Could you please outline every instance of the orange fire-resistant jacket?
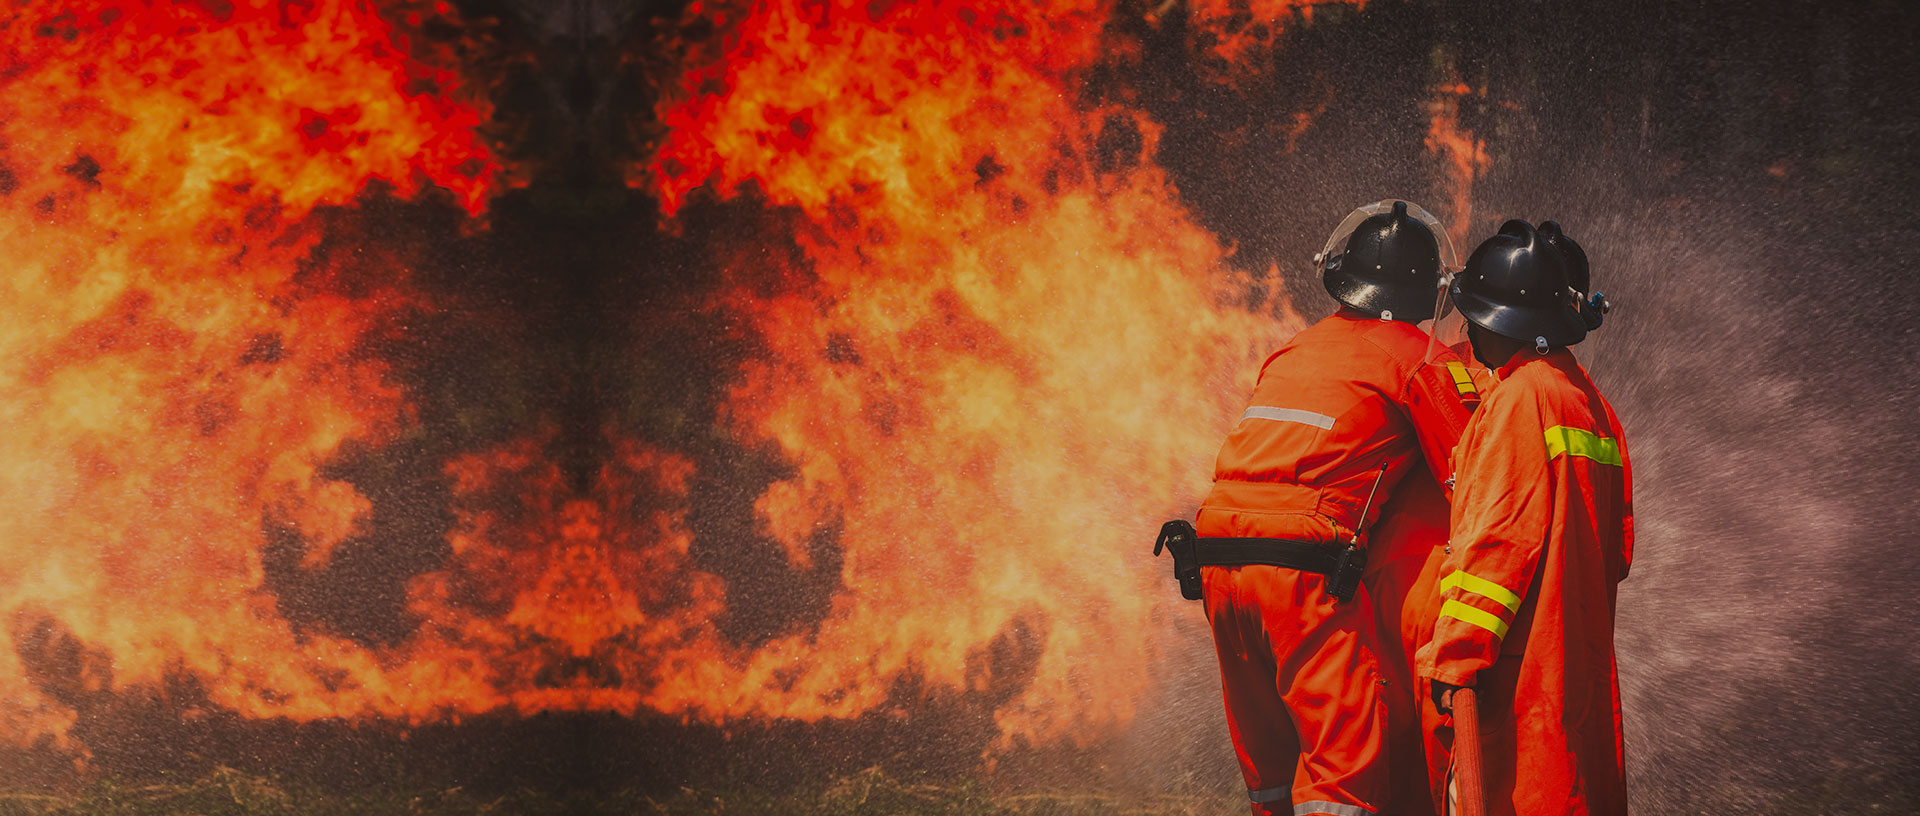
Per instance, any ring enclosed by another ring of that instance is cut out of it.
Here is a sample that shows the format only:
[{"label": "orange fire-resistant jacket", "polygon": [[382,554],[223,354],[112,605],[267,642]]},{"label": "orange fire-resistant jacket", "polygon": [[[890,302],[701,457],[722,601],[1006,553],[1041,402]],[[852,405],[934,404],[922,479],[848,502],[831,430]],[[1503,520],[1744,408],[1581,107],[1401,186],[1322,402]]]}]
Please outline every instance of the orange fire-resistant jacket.
[{"label": "orange fire-resistant jacket", "polygon": [[1569,351],[1557,350],[1543,357],[1525,349],[1499,371],[1502,380],[1485,399],[1468,426],[1453,460],[1457,475],[1450,525],[1450,552],[1441,569],[1441,601],[1431,641],[1416,657],[1420,675],[1454,685],[1475,687],[1480,699],[1483,762],[1488,814],[1625,814],[1626,803],[1621,722],[1613,643],[1616,586],[1627,574],[1632,552],[1632,519],[1626,447],[1618,419]]},{"label": "orange fire-resistant jacket", "polygon": [[[1433,479],[1443,484],[1451,474],[1446,463],[1471,413],[1466,399],[1478,396],[1464,366],[1425,364],[1429,337],[1411,324],[1360,317],[1343,310],[1303,330],[1264,362],[1253,398],[1219,452],[1213,489],[1202,504],[1198,530],[1201,536],[1274,537],[1327,543],[1344,542],[1377,519],[1385,501],[1403,477],[1427,463]],[[1378,478],[1379,490],[1364,520],[1359,517]]]},{"label": "orange fire-resistant jacket", "polygon": [[[1427,336],[1409,324],[1339,313],[1303,330],[1264,363],[1251,403],[1219,452],[1215,484],[1195,522],[1200,536],[1271,537],[1344,546],[1356,529],[1365,532],[1410,472],[1439,484],[1447,475],[1443,464],[1470,416],[1462,397],[1474,389],[1459,366],[1426,365]],[[1219,657],[1228,720],[1255,812],[1350,816],[1379,812],[1387,807],[1387,697],[1412,692],[1381,687],[1392,672],[1381,665],[1381,649],[1399,650],[1397,639],[1383,645],[1367,586],[1343,604],[1325,596],[1323,576],[1273,566],[1204,567],[1205,602]],[[1379,493],[1367,507],[1377,478]]]}]

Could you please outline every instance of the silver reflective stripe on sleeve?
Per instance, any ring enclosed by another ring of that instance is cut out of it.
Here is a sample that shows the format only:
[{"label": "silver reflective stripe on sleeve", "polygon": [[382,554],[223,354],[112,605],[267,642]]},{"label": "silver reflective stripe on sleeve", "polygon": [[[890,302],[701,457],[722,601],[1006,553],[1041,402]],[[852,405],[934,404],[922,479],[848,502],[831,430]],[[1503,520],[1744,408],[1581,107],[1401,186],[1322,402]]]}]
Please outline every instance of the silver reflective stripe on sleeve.
[{"label": "silver reflective stripe on sleeve", "polygon": [[1342,804],[1323,801],[1311,801],[1295,805],[1293,809],[1294,816],[1309,816],[1313,814],[1328,814],[1332,816],[1372,816],[1376,812],[1368,808],[1356,805]]},{"label": "silver reflective stripe on sleeve", "polygon": [[1262,406],[1251,406],[1243,414],[1241,420],[1252,418],[1297,423],[1330,430],[1334,423],[1334,418],[1322,414],[1301,410]]},{"label": "silver reflective stripe on sleeve", "polygon": [[1291,786],[1255,790],[1251,790],[1249,794],[1252,803],[1267,803],[1277,801],[1285,801],[1290,798]]}]

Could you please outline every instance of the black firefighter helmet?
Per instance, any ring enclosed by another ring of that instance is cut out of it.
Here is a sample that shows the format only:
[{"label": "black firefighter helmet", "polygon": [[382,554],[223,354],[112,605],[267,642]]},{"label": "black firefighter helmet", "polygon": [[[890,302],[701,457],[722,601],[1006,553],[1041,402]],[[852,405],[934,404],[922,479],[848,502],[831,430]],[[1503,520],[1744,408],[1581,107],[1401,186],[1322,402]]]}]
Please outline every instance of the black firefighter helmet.
[{"label": "black firefighter helmet", "polygon": [[[1340,238],[1338,229],[1321,259],[1323,280],[1327,292],[1344,305],[1389,319],[1413,323],[1433,318],[1442,248],[1429,221],[1409,213],[1406,201],[1392,200],[1390,210],[1386,201],[1360,209],[1347,219],[1371,211],[1353,229],[1340,253],[1332,255],[1332,244]],[[1422,209],[1417,215],[1431,219]]]},{"label": "black firefighter helmet", "polygon": [[1592,291],[1590,267],[1587,256],[1578,243],[1564,233],[1557,222],[1549,220],[1540,223],[1537,232],[1542,240],[1560,252],[1566,265],[1569,285],[1581,298],[1580,313],[1588,331],[1598,329],[1603,321],[1603,315],[1609,308],[1604,296]]},{"label": "black firefighter helmet", "polygon": [[1526,220],[1508,220],[1495,235],[1478,245],[1455,280],[1450,293],[1455,305],[1467,320],[1499,335],[1532,344],[1567,346],[1581,342],[1589,329],[1578,310],[1578,298],[1570,291],[1568,266],[1564,252],[1548,243]]}]

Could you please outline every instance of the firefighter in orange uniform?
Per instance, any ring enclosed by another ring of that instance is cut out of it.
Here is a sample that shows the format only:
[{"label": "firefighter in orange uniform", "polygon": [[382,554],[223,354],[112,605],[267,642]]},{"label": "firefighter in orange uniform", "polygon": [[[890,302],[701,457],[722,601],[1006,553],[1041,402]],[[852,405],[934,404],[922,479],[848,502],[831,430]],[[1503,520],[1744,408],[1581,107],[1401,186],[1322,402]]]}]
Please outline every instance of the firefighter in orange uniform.
[{"label": "firefighter in orange uniform", "polygon": [[1263,364],[1250,404],[1220,450],[1214,486],[1196,517],[1198,576],[1216,643],[1230,728],[1255,814],[1363,816],[1389,808],[1387,752],[1389,695],[1412,696],[1410,688],[1387,688],[1381,650],[1400,651],[1398,642],[1382,643],[1370,594],[1359,582],[1372,522],[1405,478],[1445,482],[1444,465],[1469,416],[1460,381],[1447,367],[1429,365],[1430,337],[1416,325],[1434,314],[1445,234],[1431,214],[1390,199],[1359,209],[1341,224],[1321,256],[1324,284],[1344,308],[1294,336]]},{"label": "firefighter in orange uniform", "polygon": [[1435,707],[1444,711],[1455,687],[1473,687],[1479,698],[1487,814],[1624,814],[1627,808],[1613,629],[1617,585],[1627,574],[1633,545],[1626,446],[1618,419],[1568,349],[1598,325],[1605,299],[1586,294],[1585,256],[1549,221],[1539,231],[1523,221],[1510,221],[1475,251],[1450,289],[1455,306],[1465,320],[1476,358],[1496,369],[1501,381],[1478,407],[1457,449],[1449,550],[1439,583],[1442,601],[1430,642],[1418,652],[1416,670],[1431,680]]}]

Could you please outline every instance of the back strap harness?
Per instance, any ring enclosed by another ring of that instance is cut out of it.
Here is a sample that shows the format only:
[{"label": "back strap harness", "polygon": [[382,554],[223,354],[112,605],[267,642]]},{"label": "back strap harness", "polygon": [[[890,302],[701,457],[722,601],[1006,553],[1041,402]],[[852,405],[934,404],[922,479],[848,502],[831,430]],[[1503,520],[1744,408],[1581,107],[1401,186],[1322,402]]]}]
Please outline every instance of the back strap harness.
[{"label": "back strap harness", "polygon": [[1340,601],[1351,601],[1367,561],[1366,552],[1353,543],[1341,548],[1324,544],[1272,538],[1200,537],[1190,522],[1174,519],[1163,524],[1154,548],[1155,557],[1165,549],[1172,554],[1174,575],[1180,586],[1182,596],[1190,601],[1202,598],[1200,567],[1208,566],[1268,565],[1321,575],[1327,578],[1326,593]]}]

